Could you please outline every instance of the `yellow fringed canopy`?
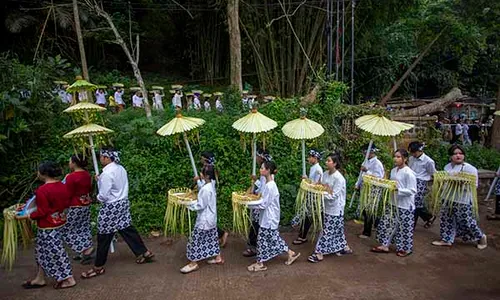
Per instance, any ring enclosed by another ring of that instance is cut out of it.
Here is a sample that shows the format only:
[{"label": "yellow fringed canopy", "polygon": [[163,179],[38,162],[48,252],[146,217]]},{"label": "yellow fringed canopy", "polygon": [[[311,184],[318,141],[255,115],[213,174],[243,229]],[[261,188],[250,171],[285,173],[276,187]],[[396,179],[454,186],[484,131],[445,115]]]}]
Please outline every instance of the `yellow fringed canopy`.
[{"label": "yellow fringed canopy", "polygon": [[248,235],[251,224],[249,213],[247,206],[249,204],[254,203],[261,198],[261,194],[250,194],[243,191],[239,191],[237,192],[232,192],[232,197],[233,219],[233,231],[236,233],[246,237]]},{"label": "yellow fringed canopy", "polygon": [[323,220],[323,216],[322,216],[324,196],[327,190],[323,185],[311,182],[311,179],[302,179],[300,186],[296,199],[296,214],[300,220],[304,220],[307,217],[311,217],[312,221],[311,229],[313,233],[318,232],[322,230]]},{"label": "yellow fringed canopy", "polygon": [[16,258],[17,248],[19,236],[19,230],[21,236],[24,247],[26,247],[29,243],[33,237],[33,234],[31,226],[31,221],[28,219],[23,219],[19,220],[15,219],[16,212],[19,205],[17,204],[6,208],[3,211],[4,220],[3,243],[3,247],[1,259],[1,262],[7,270],[11,270]]},{"label": "yellow fringed canopy", "polygon": [[470,173],[460,172],[456,174],[450,174],[445,171],[439,171],[433,174],[434,180],[431,192],[430,209],[434,215],[438,214],[443,206],[449,208],[451,212],[456,199],[459,198],[466,197],[468,193],[472,199],[472,204],[474,215],[478,219],[478,204],[476,184],[477,179],[475,175]]},{"label": "yellow fringed canopy", "polygon": [[363,183],[360,196],[360,211],[365,211],[370,216],[380,216],[384,214],[389,210],[390,215],[393,216],[396,210],[394,205],[391,205],[390,201],[394,199],[397,186],[396,181],[392,180],[383,179],[368,175],[363,175]]},{"label": "yellow fringed canopy", "polygon": [[187,230],[190,234],[192,228],[191,223],[191,218],[190,213],[188,206],[196,203],[197,199],[197,195],[193,193],[193,191],[187,188],[176,188],[168,190],[167,205],[165,216],[165,222],[164,235],[166,236],[180,234],[184,234]]}]

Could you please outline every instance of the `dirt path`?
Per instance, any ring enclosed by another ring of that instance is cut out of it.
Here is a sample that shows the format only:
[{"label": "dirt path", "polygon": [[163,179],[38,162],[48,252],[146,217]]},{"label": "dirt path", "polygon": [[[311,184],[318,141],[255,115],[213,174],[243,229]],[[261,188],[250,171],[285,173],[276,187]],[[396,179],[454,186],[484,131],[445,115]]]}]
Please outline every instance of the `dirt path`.
[{"label": "dirt path", "polygon": [[[418,225],[415,236],[415,253],[407,258],[400,258],[393,254],[373,254],[368,251],[376,243],[372,240],[359,240],[356,235],[362,227],[351,222],[347,223],[347,240],[356,253],[342,257],[328,257],[320,264],[307,263],[306,258],[314,247],[311,243],[292,248],[301,252],[302,256],[293,266],[284,266],[284,258],[277,258],[270,262],[268,271],[256,274],[249,273],[245,268],[252,261],[239,255],[245,246],[245,241],[231,237],[223,253],[227,262],[222,266],[210,266],[203,264],[198,272],[187,275],[180,274],[178,270],[186,263],[185,252],[185,238],[167,246],[162,238],[146,240],[147,244],[156,254],[156,262],[145,265],[136,265],[133,256],[124,242],[118,243],[116,252],[110,256],[105,275],[91,280],[78,280],[78,285],[72,289],[57,291],[49,287],[28,291],[20,287],[21,282],[33,275],[35,270],[32,250],[22,251],[22,261],[17,263],[12,272],[0,271],[0,299],[107,299],[111,300],[146,299],[258,299],[262,300],[277,299],[484,299],[500,299],[500,243],[498,239],[500,223],[482,221],[481,226],[488,234],[490,245],[486,250],[480,251],[473,246],[459,242],[452,248],[431,247],[430,242],[438,237],[438,221],[430,231]],[[78,275],[87,268],[78,264],[73,264],[74,274]],[[286,241],[291,243],[296,233],[283,233]]]}]

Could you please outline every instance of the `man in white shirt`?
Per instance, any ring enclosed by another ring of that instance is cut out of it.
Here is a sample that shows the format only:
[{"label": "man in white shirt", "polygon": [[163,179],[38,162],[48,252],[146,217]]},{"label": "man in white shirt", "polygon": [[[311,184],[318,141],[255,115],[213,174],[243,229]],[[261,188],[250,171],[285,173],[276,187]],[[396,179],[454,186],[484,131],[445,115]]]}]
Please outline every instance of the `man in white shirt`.
[{"label": "man in white shirt", "polygon": [[177,88],[175,89],[175,93],[172,99],[172,106],[174,110],[181,110],[182,108],[182,97],[183,95],[181,90]]},{"label": "man in white shirt", "polygon": [[95,277],[104,274],[104,266],[106,262],[110,246],[116,232],[120,234],[132,251],[136,256],[136,263],[140,264],[152,261],[154,254],[147,249],[136,229],[131,224],[131,220],[128,196],[129,189],[127,172],[120,164],[119,154],[115,149],[109,148],[103,148],[100,152],[100,161],[103,166],[102,174],[96,176],[98,184],[98,191],[97,199],[102,205],[98,217],[97,253],[94,267],[88,271],[81,274],[84,279]]},{"label": "man in white shirt", "polygon": [[455,135],[453,144],[454,143],[463,142],[463,131],[462,120],[460,119],[458,119],[456,124],[455,127]]},{"label": "man in white shirt", "polygon": [[125,102],[124,102],[122,97],[124,93],[123,89],[119,88],[117,88],[114,94],[114,99],[116,103],[118,106],[118,112],[122,111],[125,107]]},{"label": "man in white shirt", "polygon": [[[376,153],[380,150],[373,143],[368,158],[368,160],[364,162],[361,168],[362,175],[370,175],[379,178],[384,178],[385,172],[382,162],[377,158]],[[373,218],[367,215],[366,212],[363,212],[364,224],[364,228],[362,234],[359,235],[360,238],[366,238],[370,237],[374,221]],[[359,177],[355,185],[355,189],[357,190],[361,189],[362,185],[362,177]],[[378,220],[375,220],[375,227],[378,223]],[[367,144],[364,148],[365,149],[369,148]],[[364,150],[365,155],[367,150]]]}]

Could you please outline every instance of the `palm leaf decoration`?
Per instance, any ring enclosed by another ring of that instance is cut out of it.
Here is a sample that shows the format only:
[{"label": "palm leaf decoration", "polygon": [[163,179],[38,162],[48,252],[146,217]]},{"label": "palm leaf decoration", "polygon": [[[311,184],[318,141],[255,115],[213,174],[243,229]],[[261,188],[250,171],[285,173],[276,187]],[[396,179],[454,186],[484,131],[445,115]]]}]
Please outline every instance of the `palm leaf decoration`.
[{"label": "palm leaf decoration", "polygon": [[389,214],[392,219],[397,215],[397,207],[391,203],[395,199],[396,195],[397,181],[391,180],[383,179],[367,175],[363,175],[363,183],[360,196],[360,211],[365,211],[370,216],[381,216],[384,214]]},{"label": "palm leaf decoration", "polygon": [[83,79],[77,79],[74,83],[70,85],[67,89],[68,92],[76,92],[84,90],[93,91],[94,91],[97,89],[97,85],[91,83]]},{"label": "palm leaf decoration", "polygon": [[247,207],[248,203],[261,199],[261,195],[249,194],[245,192],[233,192],[232,195],[233,221],[233,231],[238,234],[244,237],[248,237],[250,227],[251,225],[249,211]]},{"label": "palm leaf decoration", "polygon": [[165,223],[164,232],[164,236],[173,236],[179,234],[190,233],[192,228],[190,211],[188,205],[196,203],[197,197],[190,189],[184,188],[177,188],[168,190],[167,207],[164,219]]},{"label": "palm leaf decoration", "polygon": [[479,218],[478,208],[478,204],[476,182],[477,179],[475,175],[470,173],[460,172],[456,174],[451,174],[446,171],[439,171],[433,174],[433,182],[429,204],[431,212],[436,215],[440,212],[443,207],[447,208],[451,211],[452,210],[456,199],[461,199],[465,197],[472,197],[472,206],[475,218]]},{"label": "palm leaf decoration", "polygon": [[16,211],[17,213],[18,203],[3,210],[4,221],[3,242],[2,254],[1,258],[1,262],[7,270],[11,270],[16,258],[18,242],[19,236],[21,236],[23,243],[24,247],[28,247],[27,246],[33,237],[33,234],[31,226],[31,221],[28,219],[23,219],[19,220],[15,219]]}]

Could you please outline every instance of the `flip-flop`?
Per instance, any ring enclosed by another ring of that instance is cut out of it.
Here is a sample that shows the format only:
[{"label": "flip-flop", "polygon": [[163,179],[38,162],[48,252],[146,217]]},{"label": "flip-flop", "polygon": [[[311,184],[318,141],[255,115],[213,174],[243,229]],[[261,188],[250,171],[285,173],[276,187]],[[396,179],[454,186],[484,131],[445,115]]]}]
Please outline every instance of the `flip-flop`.
[{"label": "flip-flop", "polygon": [[60,289],[66,289],[71,288],[77,285],[76,284],[76,283],[72,285],[68,286],[64,286],[62,285],[64,281],[59,281],[61,282],[56,282],[53,286],[53,288],[57,290]]},{"label": "flip-flop", "polygon": [[267,267],[263,265],[259,265],[256,263],[253,264],[247,267],[247,270],[251,272],[267,271]]},{"label": "flip-flop", "polygon": [[406,257],[412,254],[414,252],[409,251],[411,252],[403,251],[399,251],[395,254],[399,257]]},{"label": "flip-flop", "polygon": [[309,240],[305,239],[298,238],[292,242],[294,245],[300,245],[307,242]]},{"label": "flip-flop", "polygon": [[222,257],[220,261],[218,261],[215,259],[213,259],[207,260],[207,264],[216,265],[220,265],[224,264],[225,260],[224,262],[224,258],[223,260]]},{"label": "flip-flop", "polygon": [[300,257],[301,253],[296,253],[295,256],[289,257],[287,261],[286,260],[285,265],[289,265],[288,266],[292,264],[293,264],[294,261],[297,260],[298,257]]},{"label": "flip-flop", "polygon": [[35,289],[42,288],[46,286],[46,284],[32,284],[31,281],[26,281],[26,282],[22,284],[22,287],[26,289]]},{"label": "flip-flop", "polygon": [[105,269],[103,268],[98,269],[94,268],[92,268],[92,269],[86,272],[84,272],[81,274],[81,278],[84,279],[88,279],[102,275],[105,273]]},{"label": "flip-flop", "polygon": [[307,260],[312,263],[317,263],[322,261],[324,259],[319,259],[317,255],[315,254],[313,254],[309,256]]},{"label": "flip-flop", "polygon": [[255,251],[251,249],[247,249],[241,254],[245,257],[252,257],[257,255],[256,251]]},{"label": "flip-flop", "polygon": [[149,263],[152,262],[155,255],[152,252],[148,251],[146,251],[150,253],[147,255],[145,255],[146,253],[143,254],[138,256],[136,260],[136,263],[139,264]]},{"label": "flip-flop", "polygon": [[424,228],[428,229],[429,228],[432,226],[436,218],[436,216],[433,216],[431,219],[424,224]]},{"label": "flip-flop", "polygon": [[381,247],[375,247],[373,248],[369,251],[376,253],[389,253],[389,250],[385,250],[380,248]]}]

